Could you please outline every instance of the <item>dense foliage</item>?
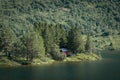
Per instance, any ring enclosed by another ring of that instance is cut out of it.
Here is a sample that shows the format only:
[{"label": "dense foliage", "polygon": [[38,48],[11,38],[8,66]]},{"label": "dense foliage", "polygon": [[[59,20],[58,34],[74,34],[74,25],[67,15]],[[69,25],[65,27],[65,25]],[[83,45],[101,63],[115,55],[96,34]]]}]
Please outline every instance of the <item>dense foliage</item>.
[{"label": "dense foliage", "polygon": [[[1,5],[0,6],[0,17],[2,17],[2,19],[0,21],[1,24],[4,24],[8,26],[8,25],[14,28],[15,32],[19,34],[21,29],[26,30],[23,28],[27,28],[29,24],[30,26],[36,22],[42,22],[55,24],[58,23],[64,25],[65,25],[66,28],[74,26],[76,26],[80,27],[83,33],[86,33],[86,29],[90,29],[91,33],[92,34],[104,32],[109,32],[109,29],[120,29],[120,8],[119,10],[120,4],[119,6],[120,2],[119,0],[21,0],[0,0]],[[3,19],[5,20],[2,20]]]},{"label": "dense foliage", "polygon": [[14,48],[14,44],[16,40],[16,35],[15,34],[10,27],[7,27],[3,26],[0,30],[1,30],[0,41],[1,39],[0,43],[0,47],[1,51],[5,53],[5,55],[9,57],[10,58],[12,54],[11,54],[15,47]]},{"label": "dense foliage", "polygon": [[[72,51],[71,52],[75,54],[78,53],[82,53],[86,52],[90,53],[93,49],[93,43],[97,49],[100,46],[98,42],[98,40],[94,40],[94,44],[93,42],[92,44],[91,37],[95,39],[97,37],[106,37],[116,35],[120,35],[120,4],[119,6],[120,2],[119,0],[0,0],[0,52],[7,56],[8,58],[19,61],[20,60],[31,61],[35,58],[39,58],[40,59],[47,56],[51,56],[53,59],[58,60],[63,60],[66,56],[61,53],[59,49],[62,48],[67,48]],[[114,46],[113,42],[109,42],[106,46],[106,43],[104,47],[109,46]],[[84,39],[83,35],[87,35],[87,39],[86,36]],[[112,41],[112,38],[110,37],[111,41]],[[101,41],[104,42],[106,41]]]},{"label": "dense foliage", "polygon": [[74,54],[79,53],[85,52],[85,47],[84,49],[85,45],[84,47],[84,41],[83,41],[80,29],[77,27],[73,27],[73,29],[72,27],[68,33],[68,48],[74,52],[72,53],[76,53]]}]

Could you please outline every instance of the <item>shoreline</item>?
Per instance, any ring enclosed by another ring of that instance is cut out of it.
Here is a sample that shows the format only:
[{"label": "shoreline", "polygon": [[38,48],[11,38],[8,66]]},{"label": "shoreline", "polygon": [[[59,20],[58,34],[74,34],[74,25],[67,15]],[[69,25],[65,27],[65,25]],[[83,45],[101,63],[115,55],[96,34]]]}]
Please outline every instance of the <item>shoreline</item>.
[{"label": "shoreline", "polygon": [[52,59],[50,59],[47,61],[42,61],[39,59],[34,59],[32,63],[27,65],[23,65],[19,63],[9,60],[5,58],[3,58],[3,60],[5,62],[1,62],[2,60],[0,60],[0,67],[2,66],[5,67],[3,66],[7,67],[11,67],[22,66],[36,66],[47,65],[62,62],[60,63],[67,62],[80,62],[93,61],[97,61],[102,59],[101,55],[99,55],[92,53],[88,54],[80,53],[82,54],[78,54],[74,56],[68,57],[67,57],[62,61],[56,61]]}]

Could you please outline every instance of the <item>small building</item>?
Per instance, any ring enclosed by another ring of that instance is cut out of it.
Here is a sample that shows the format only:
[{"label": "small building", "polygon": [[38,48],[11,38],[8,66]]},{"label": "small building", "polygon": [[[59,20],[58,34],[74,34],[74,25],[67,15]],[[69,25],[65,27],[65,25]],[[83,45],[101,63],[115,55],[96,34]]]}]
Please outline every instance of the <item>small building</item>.
[{"label": "small building", "polygon": [[65,48],[61,48],[60,51],[61,52],[62,52],[68,56],[71,56],[72,54],[69,50]]}]

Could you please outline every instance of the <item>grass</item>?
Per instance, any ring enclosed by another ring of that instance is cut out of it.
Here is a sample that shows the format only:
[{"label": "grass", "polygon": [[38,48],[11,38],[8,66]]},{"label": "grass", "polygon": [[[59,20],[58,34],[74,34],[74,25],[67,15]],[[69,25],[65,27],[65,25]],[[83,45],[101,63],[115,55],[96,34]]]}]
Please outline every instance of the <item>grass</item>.
[{"label": "grass", "polygon": [[82,53],[78,54],[76,56],[68,57],[63,61],[92,61],[101,60],[103,58],[101,56],[93,53],[87,54]]},{"label": "grass", "polygon": [[41,59],[38,58],[33,60],[32,65],[39,65],[46,64],[50,64],[56,61],[52,59],[47,57],[45,57]]},{"label": "grass", "polygon": [[20,64],[14,61],[10,60],[6,57],[1,57],[0,60],[0,67],[1,65],[4,66],[19,66]]}]

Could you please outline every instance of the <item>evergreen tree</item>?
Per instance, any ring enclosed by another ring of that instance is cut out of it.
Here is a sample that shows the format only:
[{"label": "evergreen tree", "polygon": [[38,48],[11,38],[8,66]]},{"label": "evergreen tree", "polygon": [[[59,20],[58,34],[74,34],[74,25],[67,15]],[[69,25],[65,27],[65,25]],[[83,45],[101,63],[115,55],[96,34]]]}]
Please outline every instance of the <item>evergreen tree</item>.
[{"label": "evergreen tree", "polygon": [[60,25],[59,28],[60,26],[60,32],[59,32],[61,36],[59,40],[60,40],[59,44],[61,48],[67,48],[67,36],[68,36],[67,32],[64,27],[65,26]]},{"label": "evergreen tree", "polygon": [[45,52],[44,41],[42,37],[39,33],[36,32],[35,34],[35,38],[34,45],[37,52],[37,57],[40,58],[45,57]]},{"label": "evergreen tree", "polygon": [[17,40],[14,45],[15,47],[14,52],[14,56],[18,58],[22,58],[20,57],[24,58],[25,57],[24,54],[25,48],[24,50],[25,47],[21,39],[22,38],[17,38]]},{"label": "evergreen tree", "polygon": [[43,27],[45,27],[44,31],[43,35],[44,33],[43,37],[46,51],[46,53],[50,53],[51,52],[51,48],[54,43],[53,39],[54,40],[53,34],[51,34],[50,27],[46,25]]},{"label": "evergreen tree", "polygon": [[32,58],[38,57],[36,58],[40,58],[44,56],[45,56],[45,51],[42,37],[36,32],[35,33],[33,29],[31,29],[25,34],[24,35],[22,39],[22,41],[24,45],[24,50],[23,48],[24,54],[25,56],[27,61],[31,61],[34,59]]},{"label": "evergreen tree", "polygon": [[11,58],[11,53],[14,49],[14,44],[16,40],[16,36],[13,30],[9,27],[2,27],[1,32],[1,38],[0,36],[1,44],[1,48],[8,58]]},{"label": "evergreen tree", "polygon": [[60,38],[62,33],[60,33],[60,28],[58,24],[57,24],[54,26],[53,27],[52,31],[54,35],[53,34],[55,44],[59,45],[60,41]]},{"label": "evergreen tree", "polygon": [[84,52],[85,48],[84,50],[84,44],[80,31],[80,29],[76,27],[73,28],[72,27],[68,34],[68,48],[72,51],[74,52],[72,53],[79,53]]},{"label": "evergreen tree", "polygon": [[89,33],[87,36],[87,38],[85,46],[85,50],[87,53],[91,53],[93,48],[92,41]]}]

